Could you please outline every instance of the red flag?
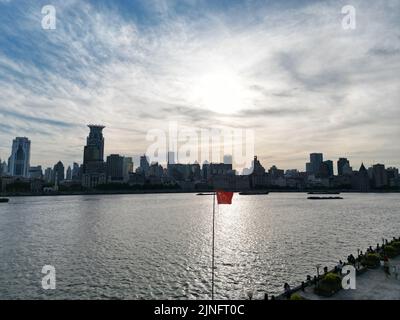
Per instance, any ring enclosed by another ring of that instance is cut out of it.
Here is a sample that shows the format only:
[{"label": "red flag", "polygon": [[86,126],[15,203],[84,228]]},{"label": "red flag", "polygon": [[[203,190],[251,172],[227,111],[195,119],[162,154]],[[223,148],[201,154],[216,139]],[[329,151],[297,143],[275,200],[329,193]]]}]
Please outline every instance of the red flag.
[{"label": "red flag", "polygon": [[217,191],[216,194],[217,194],[217,198],[218,204],[232,204],[232,198],[234,193],[233,192]]}]

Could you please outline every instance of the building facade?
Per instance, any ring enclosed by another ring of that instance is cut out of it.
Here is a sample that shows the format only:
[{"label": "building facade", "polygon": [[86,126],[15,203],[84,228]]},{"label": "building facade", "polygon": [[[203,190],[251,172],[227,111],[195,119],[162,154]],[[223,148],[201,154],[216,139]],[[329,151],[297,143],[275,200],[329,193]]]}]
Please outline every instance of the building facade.
[{"label": "building facade", "polygon": [[14,176],[29,178],[30,158],[30,152],[31,142],[28,138],[24,137],[18,137],[13,140],[11,155],[9,159],[9,175]]},{"label": "building facade", "polygon": [[98,185],[106,183],[106,166],[104,162],[104,139],[102,131],[105,127],[98,125],[88,125],[90,130],[86,145],[84,148],[84,153],[82,169],[82,186],[86,188],[94,188]]}]

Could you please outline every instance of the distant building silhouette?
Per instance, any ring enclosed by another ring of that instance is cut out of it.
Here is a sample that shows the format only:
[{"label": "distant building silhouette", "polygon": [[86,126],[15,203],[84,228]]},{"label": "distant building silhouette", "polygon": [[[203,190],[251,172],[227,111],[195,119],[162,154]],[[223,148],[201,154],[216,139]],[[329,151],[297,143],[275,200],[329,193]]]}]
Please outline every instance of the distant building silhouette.
[{"label": "distant building silhouette", "polygon": [[140,173],[144,174],[146,176],[148,175],[149,169],[150,167],[148,159],[146,155],[144,155],[140,157],[140,164],[139,169]]},{"label": "distant building silhouette", "polygon": [[53,179],[54,179],[53,183],[56,185],[65,180],[65,169],[63,164],[60,160],[53,168]]},{"label": "distant building silhouette", "polygon": [[388,186],[387,171],[386,173],[385,166],[382,164],[374,164],[372,168],[373,183],[375,188],[382,188]]},{"label": "distant building silhouette", "polygon": [[29,178],[34,179],[42,179],[43,175],[42,168],[41,166],[33,166],[29,168]]},{"label": "distant building silhouette", "polygon": [[78,163],[74,162],[73,164],[72,171],[72,180],[76,181],[81,180],[81,172],[80,167]]},{"label": "distant building silhouette", "polygon": [[320,167],[323,162],[323,154],[321,153],[313,153],[311,154],[310,155],[310,159],[311,171],[313,174],[317,174],[319,171]]},{"label": "distant building silhouette", "polygon": [[72,171],[71,166],[68,166],[66,173],[66,180],[70,180],[68,181],[72,180]]},{"label": "distant building silhouette", "polygon": [[132,172],[133,174],[133,166],[134,166],[132,157],[124,157],[123,164],[123,173],[124,181],[128,181],[129,180],[129,176]]},{"label": "distant building silhouette", "polygon": [[89,135],[87,138],[87,143],[84,149],[84,156],[82,170],[82,185],[87,188],[93,188],[100,184],[106,183],[106,166],[104,162],[104,139],[102,131],[105,127],[98,125],[89,125],[90,131]]},{"label": "distant building silhouette", "polygon": [[46,183],[52,183],[53,181],[53,169],[49,167],[45,169],[44,175],[44,179]]},{"label": "distant building silhouette", "polygon": [[107,157],[107,181],[110,182],[123,182],[124,178],[124,157],[121,156],[117,154],[112,154]]},{"label": "distant building silhouette", "polygon": [[11,156],[10,156],[8,164],[9,166],[9,174],[13,176],[24,177],[29,178],[30,158],[30,151],[31,143],[29,139],[25,137],[18,137],[13,140]]},{"label": "distant building silhouette", "polygon": [[339,160],[337,162],[337,167],[338,175],[341,176],[345,174],[346,168],[350,168],[350,163],[348,159],[346,158],[339,158]]},{"label": "distant building silhouette", "polygon": [[353,177],[352,176],[353,181],[352,185],[353,189],[357,190],[361,192],[368,192],[370,189],[370,180],[368,174],[368,172],[363,163],[362,164],[358,172],[355,173]]}]

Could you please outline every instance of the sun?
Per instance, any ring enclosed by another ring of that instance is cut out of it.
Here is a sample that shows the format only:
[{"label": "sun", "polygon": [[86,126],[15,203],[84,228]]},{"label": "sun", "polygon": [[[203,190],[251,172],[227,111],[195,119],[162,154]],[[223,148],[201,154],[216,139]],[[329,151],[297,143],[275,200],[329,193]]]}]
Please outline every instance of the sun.
[{"label": "sun", "polygon": [[196,104],[202,108],[214,111],[215,112],[223,114],[230,114],[235,113],[245,108],[248,100],[248,93],[244,82],[238,74],[231,70],[227,69],[221,69],[215,70],[215,69],[204,73],[197,78],[194,83],[192,96]]}]

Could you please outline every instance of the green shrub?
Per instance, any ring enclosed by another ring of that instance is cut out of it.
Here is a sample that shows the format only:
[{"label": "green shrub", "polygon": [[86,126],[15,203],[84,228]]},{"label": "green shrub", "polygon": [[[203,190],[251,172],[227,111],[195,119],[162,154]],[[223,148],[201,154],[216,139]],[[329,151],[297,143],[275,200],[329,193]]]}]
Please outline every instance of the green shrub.
[{"label": "green shrub", "polygon": [[385,245],[384,252],[389,258],[393,258],[394,257],[398,254],[398,251],[394,246],[388,245],[386,247]]},{"label": "green shrub", "polygon": [[372,268],[379,266],[380,262],[380,257],[378,254],[374,253],[369,253],[368,252],[362,261],[362,264],[365,266]]},{"label": "green shrub", "polygon": [[332,273],[328,273],[322,278],[322,282],[328,284],[326,285],[330,285],[334,286],[341,283],[341,277],[336,274]]},{"label": "green shrub", "polygon": [[317,294],[328,297],[333,295],[335,293],[341,289],[341,278],[339,275],[332,273],[327,273],[320,281],[316,288],[314,289]]},{"label": "green shrub", "polygon": [[295,293],[291,295],[290,300],[305,300],[305,298],[300,295],[301,294]]},{"label": "green shrub", "polygon": [[400,250],[400,241],[393,241],[391,244],[391,246],[395,247],[397,250]]}]

